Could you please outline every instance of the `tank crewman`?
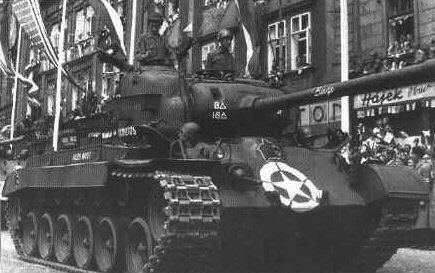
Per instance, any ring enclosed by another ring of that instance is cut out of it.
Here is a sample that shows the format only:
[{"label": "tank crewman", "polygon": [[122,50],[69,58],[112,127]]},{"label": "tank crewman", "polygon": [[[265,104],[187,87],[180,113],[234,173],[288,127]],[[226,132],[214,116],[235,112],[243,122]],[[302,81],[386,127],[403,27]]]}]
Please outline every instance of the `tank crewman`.
[{"label": "tank crewman", "polygon": [[163,17],[161,13],[156,10],[150,13],[148,17],[148,33],[142,34],[139,40],[137,48],[136,57],[140,65],[140,66],[153,65],[170,65],[169,54],[168,50],[166,46],[165,38],[159,35],[159,30],[161,26],[163,21]]},{"label": "tank crewman", "polygon": [[206,64],[206,70],[218,70],[222,71],[229,70],[236,70],[235,60],[231,52],[230,53],[230,48],[233,36],[230,30],[226,29],[221,29],[218,34],[218,40],[219,46],[216,51],[208,54]]}]

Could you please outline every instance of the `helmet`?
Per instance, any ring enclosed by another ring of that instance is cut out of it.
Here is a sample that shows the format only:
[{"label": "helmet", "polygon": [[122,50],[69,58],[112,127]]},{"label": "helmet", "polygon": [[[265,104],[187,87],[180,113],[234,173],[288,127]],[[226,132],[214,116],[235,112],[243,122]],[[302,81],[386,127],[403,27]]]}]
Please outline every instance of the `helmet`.
[{"label": "helmet", "polygon": [[232,38],[233,36],[230,30],[226,29],[223,29],[219,31],[218,36],[218,41],[220,41],[225,38]]},{"label": "helmet", "polygon": [[161,22],[163,21],[163,17],[161,9],[157,6],[154,6],[150,11],[148,14],[148,21],[154,21]]},{"label": "helmet", "polygon": [[184,124],[183,124],[180,131],[180,139],[185,140],[194,140],[198,137],[200,129],[200,127],[197,123],[193,122],[188,122]]}]

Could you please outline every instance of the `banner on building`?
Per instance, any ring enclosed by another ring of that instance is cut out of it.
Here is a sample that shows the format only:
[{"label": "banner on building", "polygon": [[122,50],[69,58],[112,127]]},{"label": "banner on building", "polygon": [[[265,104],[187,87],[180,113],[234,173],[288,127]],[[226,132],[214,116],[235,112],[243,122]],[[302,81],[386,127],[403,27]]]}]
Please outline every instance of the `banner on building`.
[{"label": "banner on building", "polygon": [[58,66],[59,62],[54,49],[48,37],[42,18],[40,9],[39,4],[36,0],[13,0],[12,5],[12,9],[17,18],[18,21],[28,35],[30,39],[31,44],[36,47],[42,49],[45,53],[50,62],[56,67]]},{"label": "banner on building", "polygon": [[323,102],[314,104],[306,105],[299,107],[300,111],[300,126],[308,126],[324,124],[337,122],[341,121],[341,100],[333,100],[331,101]]},{"label": "banner on building", "polygon": [[374,92],[358,95],[354,97],[354,108],[357,109],[374,107],[378,107],[397,104],[412,101],[422,100],[426,99],[435,98],[435,82],[425,83],[386,90]]}]

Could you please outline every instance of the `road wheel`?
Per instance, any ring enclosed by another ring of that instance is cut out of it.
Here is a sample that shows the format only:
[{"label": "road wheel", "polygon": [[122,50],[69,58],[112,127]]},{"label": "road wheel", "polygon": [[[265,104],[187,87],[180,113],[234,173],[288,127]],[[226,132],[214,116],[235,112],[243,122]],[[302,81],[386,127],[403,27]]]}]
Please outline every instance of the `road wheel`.
[{"label": "road wheel", "polygon": [[71,259],[72,255],[72,250],[73,242],[72,244],[73,236],[73,232],[71,218],[65,214],[61,214],[57,219],[55,226],[54,248],[55,256],[58,262],[65,264],[68,264]]},{"label": "road wheel", "polygon": [[95,244],[95,258],[97,267],[99,271],[106,272],[112,272],[115,270],[115,266],[118,265],[117,260],[118,255],[120,251],[120,242],[118,234],[118,228],[112,218],[108,217],[103,217],[99,222],[96,229]]},{"label": "road wheel", "polygon": [[23,222],[22,233],[23,231],[23,249],[24,253],[28,256],[35,256],[37,252],[38,245],[37,238],[37,217],[35,212],[29,212],[26,216]]},{"label": "road wheel", "polygon": [[76,264],[79,268],[86,269],[90,268],[92,261],[93,255],[94,239],[93,228],[92,223],[89,217],[85,216],[79,216],[76,223],[73,235],[73,254]]},{"label": "road wheel", "polygon": [[148,225],[143,218],[138,217],[131,222],[128,228],[126,236],[126,260],[127,272],[132,273],[136,273],[143,272],[143,267],[148,261],[149,256],[152,254],[152,240],[150,230]]},{"label": "road wheel", "polygon": [[40,219],[38,229],[38,247],[40,255],[42,259],[47,260],[51,259],[53,256],[54,250],[53,245],[54,247],[54,238],[53,234],[54,234],[53,220],[52,216],[48,213],[44,213]]}]

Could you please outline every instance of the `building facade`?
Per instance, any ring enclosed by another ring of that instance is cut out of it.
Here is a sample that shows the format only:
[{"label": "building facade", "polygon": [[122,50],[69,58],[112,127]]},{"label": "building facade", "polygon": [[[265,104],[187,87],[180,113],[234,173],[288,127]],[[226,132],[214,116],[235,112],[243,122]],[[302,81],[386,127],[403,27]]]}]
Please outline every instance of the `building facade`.
[{"label": "building facade", "polygon": [[[252,0],[256,5],[260,38],[260,70],[263,78],[267,78],[272,72],[280,71],[283,75],[283,90],[288,93],[340,81],[340,0],[317,1],[313,0]],[[427,58],[432,56],[430,51],[435,34],[435,2],[431,0],[348,0],[350,77],[359,77],[375,73],[386,73],[390,70],[399,68],[399,61],[388,54],[395,42],[402,44],[409,40],[415,54],[419,48],[424,49]],[[97,38],[103,24],[97,10],[93,10],[88,1],[68,1],[67,32],[65,43],[65,66],[77,84],[64,80],[62,91],[62,115],[66,117],[77,108],[88,92],[93,92],[102,98],[114,94],[119,75],[117,67],[101,62],[96,53]],[[123,23],[125,43],[128,55],[139,38],[147,29],[147,18],[151,4],[166,3],[166,17],[178,14],[181,19],[181,28],[191,32],[195,42],[187,57],[177,67],[188,75],[193,75],[197,70],[204,69],[207,55],[215,49],[217,34],[233,0],[154,0],[138,1],[133,15],[133,0],[110,0],[111,5],[119,12]],[[44,115],[54,115],[56,80],[56,71],[40,51],[32,48],[26,34],[21,34],[20,71],[34,64],[37,70],[34,77],[39,87],[37,97],[42,105]],[[340,100],[301,106],[301,124],[319,130],[340,125],[341,111]],[[40,4],[45,25],[52,44],[58,46],[60,27],[60,1],[41,0]],[[236,70],[242,75],[246,66],[247,47],[239,19],[224,26],[231,29],[235,35],[231,48],[237,63]],[[376,116],[400,111],[391,107],[385,111],[376,105],[371,108],[355,101],[352,106],[354,120],[372,119]],[[10,114],[12,81],[3,77],[1,81],[0,118],[7,124]],[[26,86],[18,84],[19,101],[16,114],[18,123],[31,113],[31,105],[27,102]],[[12,60],[17,57],[18,31],[10,31],[9,47]],[[9,23],[9,28],[17,30],[16,24],[7,19],[13,16],[7,16],[0,19]],[[3,11],[10,15],[10,5],[2,4]],[[136,32],[132,33],[133,18],[136,18]],[[405,104],[415,102],[415,98],[401,102]],[[415,65],[415,57],[405,65]],[[383,69],[379,63],[385,61],[388,67]],[[377,70],[373,68],[375,61],[378,65]],[[430,97],[424,99],[431,102]]]},{"label": "building facade", "polygon": [[[74,83],[63,77],[62,84],[61,116],[64,120],[86,100],[90,92],[97,95],[101,100],[114,94],[119,76],[119,69],[110,64],[101,62],[97,53],[98,36],[104,26],[107,17],[102,16],[101,11],[94,9],[87,0],[67,1],[67,24],[64,47],[64,66]],[[0,21],[10,23],[6,32],[15,33],[10,35],[8,49],[10,59],[15,63],[18,55],[19,72],[27,76],[27,71],[34,71],[33,79],[39,87],[38,91],[32,95],[41,105],[38,116],[54,117],[55,111],[56,82],[57,70],[42,51],[31,44],[28,34],[23,31],[18,38],[18,31],[19,27],[16,21],[10,22],[13,15],[10,1],[2,3],[2,15]],[[133,15],[133,1],[127,0],[110,0],[111,5],[119,13],[124,29],[124,40],[127,56],[135,53],[131,44],[136,45],[141,34],[147,31],[147,15],[155,3],[162,2],[153,0],[141,1],[137,0]],[[41,15],[49,38],[57,54],[59,44],[62,0],[40,0]],[[28,86],[18,81],[17,93],[16,126],[20,126],[24,119],[35,116],[35,110],[28,96]],[[9,125],[12,107],[12,97],[13,79],[8,79],[1,75],[0,117],[3,121],[0,126]],[[171,13],[177,8],[178,1],[169,1]],[[136,31],[132,34],[133,18],[135,18]],[[165,13],[170,14],[169,8]]]},{"label": "building facade", "polygon": [[[257,26],[263,34],[261,48],[261,71],[265,79],[273,69],[283,71],[283,80],[286,85],[281,88],[287,93],[340,81],[341,70],[340,55],[340,0],[317,1],[309,0],[270,0],[268,1],[255,1],[262,17]],[[382,73],[388,73],[394,61],[389,59],[388,50],[396,41],[399,45],[410,39],[414,56],[419,48],[425,50],[426,58],[430,58],[431,41],[435,38],[435,2],[431,0],[348,0],[349,40],[349,64],[351,77],[360,77],[376,71],[366,71],[373,62],[374,56],[378,56],[377,63],[388,60],[389,69],[383,69]],[[187,8],[192,12],[194,36],[198,42],[193,49],[193,56],[187,71],[193,71],[203,68],[208,53],[216,47],[215,40],[225,14],[226,9],[231,1],[204,0],[195,2],[195,7],[187,5],[180,8]],[[301,124],[321,132],[327,127],[340,127],[341,111],[340,99],[301,107]],[[232,26],[235,36],[232,49],[238,64],[237,70],[242,74],[246,63],[246,45],[240,23]],[[362,118],[360,104],[356,103],[352,111],[353,121]],[[412,56],[406,65],[414,65],[415,60]],[[398,64],[392,69],[398,69]],[[378,68],[376,74],[382,70]]]}]

